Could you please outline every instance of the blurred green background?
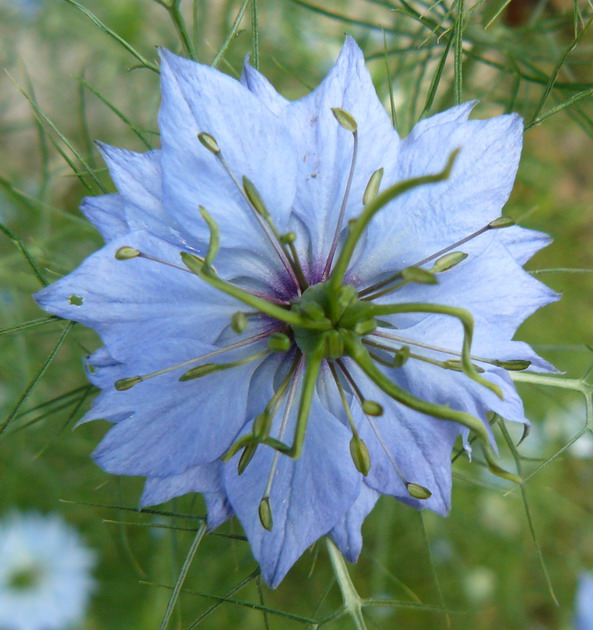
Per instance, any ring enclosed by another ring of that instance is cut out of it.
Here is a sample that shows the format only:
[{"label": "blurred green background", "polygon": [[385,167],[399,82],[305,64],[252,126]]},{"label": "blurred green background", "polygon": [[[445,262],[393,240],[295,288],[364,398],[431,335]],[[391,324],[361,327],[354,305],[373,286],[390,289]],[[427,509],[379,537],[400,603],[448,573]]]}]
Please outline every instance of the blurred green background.
[{"label": "blurred green background", "polygon": [[[30,297],[41,285],[36,270],[50,282],[71,271],[102,242],[77,209],[83,196],[114,190],[92,141],[96,139],[140,152],[158,144],[156,118],[159,102],[159,75],[139,62],[156,63],[155,45],[197,58],[237,77],[246,53],[285,96],[296,99],[315,87],[333,64],[346,32],[354,36],[365,51],[377,90],[404,136],[418,119],[462,101],[478,98],[477,118],[516,110],[526,119],[525,147],[517,182],[506,211],[523,225],[550,233],[555,242],[527,265],[540,279],[564,294],[561,301],[538,312],[521,328],[517,337],[530,343],[570,378],[580,378],[592,366],[593,248],[593,40],[588,30],[593,10],[588,2],[497,0],[427,2],[399,0],[290,1],[184,0],[177,16],[153,0],[89,0],[78,6],[68,0],[1,0],[0,5],[0,64],[8,71],[0,76],[0,417],[0,514],[14,507],[58,511],[79,528],[99,555],[98,589],[82,629],[158,629],[204,507],[201,498],[188,496],[140,514],[136,509],[143,481],[106,475],[88,457],[107,427],[98,422],[70,431],[93,397],[82,370],[82,355],[100,345],[95,334],[78,325],[63,339],[64,323],[52,322],[18,329],[22,323],[45,317]],[[364,525],[365,545],[359,564],[351,566],[352,579],[363,597],[392,597],[402,605],[367,609],[368,628],[570,629],[577,574],[593,567],[593,448],[587,434],[556,457],[565,444],[580,432],[586,420],[583,394],[566,389],[520,386],[534,431],[519,448],[524,476],[547,462],[525,485],[525,495],[485,473],[479,462],[455,461],[454,509],[448,518],[418,513],[384,496]],[[263,586],[239,525],[233,521],[205,539],[195,556],[169,628],[299,628],[334,611],[341,601],[323,543],[306,553],[276,592]],[[349,618],[324,624],[324,628],[352,627]],[[499,431],[504,460],[513,467],[513,459]],[[81,9],[92,11],[100,25]]]}]

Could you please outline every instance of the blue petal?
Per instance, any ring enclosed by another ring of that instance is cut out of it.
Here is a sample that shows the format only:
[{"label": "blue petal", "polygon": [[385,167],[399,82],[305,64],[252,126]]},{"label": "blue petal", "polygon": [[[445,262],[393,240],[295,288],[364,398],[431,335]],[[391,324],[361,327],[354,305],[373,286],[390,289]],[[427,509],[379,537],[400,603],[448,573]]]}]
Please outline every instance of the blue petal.
[{"label": "blue petal", "polygon": [[310,94],[286,107],[281,114],[288,128],[293,132],[298,154],[299,182],[294,210],[311,231],[313,262],[322,265],[331,245],[351,163],[353,148],[352,134],[341,127],[333,116],[331,108],[340,107],[352,114],[358,123],[359,146],[357,164],[346,214],[347,220],[361,211],[363,194],[371,175],[376,169],[396,162],[400,139],[375,91],[361,51],[352,38],[347,37],[337,62],[319,87]]},{"label": "blue petal", "polygon": [[100,233],[105,241],[108,242],[122,235],[126,234],[129,230],[125,216],[124,203],[119,194],[111,194],[94,197],[88,197],[84,199],[80,209],[87,218]]},{"label": "blue petal", "polygon": [[[116,359],[131,345],[140,344],[146,353],[154,340],[178,337],[191,337],[207,342],[213,342],[228,325],[231,317],[241,306],[239,302],[212,288],[194,275],[183,269],[175,269],[154,261],[139,258],[123,261],[115,259],[115,253],[121,246],[129,245],[158,258],[182,265],[179,254],[183,247],[172,245],[148,234],[137,232],[114,240],[83,262],[77,270],[34,295],[41,308],[62,317],[83,323],[96,329]],[[80,300],[71,300],[72,296],[82,299],[82,304],[77,305]]]},{"label": "blue petal", "polygon": [[249,64],[248,56],[246,56],[240,81],[250,92],[259,98],[262,103],[274,114],[279,115],[288,104],[288,100],[281,96],[264,76]]},{"label": "blue petal", "polygon": [[172,242],[178,243],[184,240],[180,235],[181,227],[163,205],[162,201],[161,168],[160,161],[161,153],[159,149],[141,154],[107,145],[103,143],[97,143],[109,170],[111,176],[124,203],[126,220],[130,231],[146,231]]},{"label": "blue petal", "polygon": [[233,510],[225,494],[217,493],[212,493],[206,492],[204,494],[207,510],[207,522],[210,530],[214,530],[220,525],[235,515]]},{"label": "blue petal", "polygon": [[[488,324],[497,337],[510,339],[523,321],[537,309],[558,299],[558,295],[521,268],[505,246],[493,240],[483,251],[477,251],[463,246],[462,251],[474,252],[464,261],[452,269],[438,275],[438,285],[409,284],[396,292],[378,299],[377,302],[391,303],[396,302],[424,302],[465,308],[475,317]],[[408,327],[423,319],[424,315],[400,315],[392,320],[400,327]],[[395,269],[403,269],[403,265]]]},{"label": "blue petal", "polygon": [[[359,405],[354,405],[352,411],[361,437],[365,442],[369,451],[371,467],[365,483],[378,492],[394,496],[399,500],[418,509],[428,508],[445,516],[450,507],[451,481],[451,452],[456,439],[462,433],[459,424],[442,420],[414,411],[395,401],[380,390],[360,372],[359,368],[352,366],[351,370],[365,397],[381,404],[385,410],[382,416],[369,419],[363,414]],[[399,474],[407,481],[424,486],[432,492],[432,496],[425,501],[411,498]],[[400,378],[399,385],[405,387]],[[417,396],[417,391],[409,390]]]},{"label": "blue petal", "polygon": [[541,249],[547,246],[552,242],[552,238],[547,234],[513,225],[512,227],[501,230],[497,236],[499,242],[502,242],[519,265],[522,266],[536,253]]},{"label": "blue petal", "polygon": [[374,507],[379,497],[379,493],[363,483],[361,486],[361,491],[357,499],[340,522],[331,530],[330,536],[347,560],[351,562],[356,562],[361,551],[363,542],[361,530],[362,524],[367,516]]},{"label": "blue petal", "polygon": [[[272,531],[265,530],[259,520],[258,507],[263,495],[275,452],[267,447],[260,447],[242,475],[237,474],[237,456],[225,468],[225,482],[230,502],[242,525],[250,542],[253,553],[260,565],[266,582],[273,588],[277,586],[291,567],[307,548],[339,523],[360,493],[361,476],[354,467],[349,452],[349,431],[335,418],[326,411],[315,395],[311,412],[302,455],[297,461],[279,454],[270,499],[273,521]],[[286,434],[291,437],[294,428],[290,422]]]},{"label": "blue petal", "polygon": [[163,190],[166,207],[172,208],[178,220],[188,232],[203,240],[209,233],[197,214],[198,205],[203,205],[220,225],[223,245],[230,247],[242,246],[261,251],[262,255],[270,255],[269,247],[248,206],[214,155],[201,145],[196,136],[199,132],[206,132],[214,137],[231,169],[240,182],[245,175],[254,183],[272,215],[280,232],[286,229],[296,187],[296,157],[291,137],[282,123],[259,99],[237,81],[211,68],[176,56],[166,51],[162,51],[161,77],[162,81],[162,104],[159,116],[162,146]]},{"label": "blue petal", "polygon": [[401,262],[410,265],[483,227],[498,216],[511,191],[519,161],[522,142],[522,121],[516,114],[484,120],[454,121],[431,125],[432,118],[417,125],[409,136],[402,141],[398,161],[384,174],[384,188],[408,178],[439,173],[454,149],[461,148],[449,178],[443,182],[420,186],[397,198],[375,216],[368,229],[367,252],[372,252],[372,260],[363,257],[356,274],[367,278],[394,268],[401,269]]},{"label": "blue petal", "polygon": [[219,462],[202,465],[193,466],[182,473],[166,477],[149,477],[146,482],[140,502],[141,507],[153,505],[166,502],[173,498],[192,492],[198,492],[221,493],[225,491],[222,483],[221,466]]},{"label": "blue petal", "polygon": [[[198,379],[182,382],[178,379],[185,369],[178,369],[146,380],[125,391],[107,388],[107,383],[123,378],[152,372],[182,361],[188,361],[216,348],[187,339],[178,339],[156,344],[144,355],[133,350],[125,363],[98,368],[106,373],[100,377],[105,390],[97,397],[91,411],[83,418],[83,422],[102,417],[116,423],[107,434],[93,455],[99,465],[107,471],[117,474],[165,477],[182,473],[192,466],[213,462],[225,452],[247,420],[246,413],[247,399],[252,375],[264,359],[260,359],[231,369],[213,373]],[[222,356],[222,360],[236,360],[240,354],[236,351]],[[242,349],[242,355],[248,354],[254,349]],[[221,356],[207,362],[220,362]]]}]

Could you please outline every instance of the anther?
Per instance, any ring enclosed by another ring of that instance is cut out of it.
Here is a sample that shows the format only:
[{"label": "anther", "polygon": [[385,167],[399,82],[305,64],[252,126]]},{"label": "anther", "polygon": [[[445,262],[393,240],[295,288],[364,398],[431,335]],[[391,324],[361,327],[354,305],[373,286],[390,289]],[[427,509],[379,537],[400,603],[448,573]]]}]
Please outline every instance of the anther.
[{"label": "anther", "polygon": [[[462,361],[457,359],[449,359],[442,362],[442,367],[456,371],[460,372],[464,372],[464,367]],[[483,373],[486,371],[476,364],[472,363],[473,368],[479,373]]]},{"label": "anther", "polygon": [[231,327],[235,332],[240,334],[246,329],[248,322],[247,315],[243,312],[235,312],[231,318]]},{"label": "anther", "polygon": [[293,344],[290,338],[286,334],[278,332],[273,332],[268,338],[268,347],[271,351],[276,352],[286,352],[290,350]]},{"label": "anther", "polygon": [[135,376],[133,377],[123,378],[115,381],[114,386],[116,390],[120,391],[124,391],[130,389],[136,385],[144,380],[141,376]]},{"label": "anther", "polygon": [[373,172],[370,178],[364,193],[363,196],[363,204],[365,206],[377,197],[384,172],[384,168],[380,168]]},{"label": "anther", "polygon": [[322,279],[325,280],[330,273],[334,257],[338,244],[347,205],[356,165],[358,149],[358,136],[357,123],[353,116],[346,111],[340,108],[331,108],[336,119],[341,126],[352,133],[353,137],[353,148],[351,164],[341,205],[337,220],[332,242],[322,274]]},{"label": "anther", "polygon": [[138,250],[130,246],[121,246],[116,252],[114,257],[118,260],[126,260],[138,257],[142,253]]},{"label": "anther", "polygon": [[492,364],[498,367],[501,367],[507,370],[512,371],[520,371],[528,369],[531,365],[531,361],[527,360],[517,360],[493,360]]},{"label": "anther", "polygon": [[269,497],[265,496],[260,502],[258,510],[259,517],[261,525],[268,531],[271,531],[273,526],[273,521]]},{"label": "anther", "polygon": [[468,254],[460,251],[455,251],[444,255],[436,260],[431,270],[434,273],[441,273],[449,270],[453,268],[463,261],[468,257]]},{"label": "anther", "polygon": [[213,136],[205,132],[202,132],[197,134],[198,139],[203,146],[208,150],[215,155],[218,155],[222,152]]},{"label": "anther", "polygon": [[423,284],[437,284],[438,281],[435,275],[431,271],[418,267],[413,266],[402,269],[401,276],[405,281]]},{"label": "anther", "polygon": [[393,360],[392,366],[395,368],[400,368],[407,362],[410,357],[410,350],[409,346],[402,346],[395,354]]},{"label": "anther", "polygon": [[383,406],[379,403],[375,401],[367,399],[362,400],[362,409],[365,414],[376,417],[382,416],[384,412]]},{"label": "anther", "polygon": [[261,197],[254,184],[245,176],[243,176],[243,189],[253,207],[266,221],[270,215]]},{"label": "anther", "polygon": [[333,114],[337,121],[343,128],[352,133],[355,133],[357,130],[357,123],[354,117],[350,113],[343,109],[338,107],[333,107],[335,108],[331,108]]},{"label": "anther", "polygon": [[406,482],[406,489],[409,495],[414,498],[421,500],[425,500],[430,498],[432,496],[432,492],[427,488],[421,485],[411,482]]},{"label": "anther", "polygon": [[364,476],[367,476],[370,470],[371,465],[369,453],[365,443],[357,434],[354,434],[350,441],[350,451],[352,459],[356,469]]},{"label": "anther", "polygon": [[510,227],[515,225],[515,221],[511,217],[505,216],[501,216],[494,220],[489,223],[488,226],[489,229],[498,229]]},{"label": "anther", "polygon": [[251,461],[257,450],[258,444],[254,443],[246,445],[244,449],[238,463],[238,474],[241,475],[245,470],[247,466]]},{"label": "anther", "polygon": [[280,242],[284,245],[289,245],[293,243],[296,239],[296,234],[293,232],[286,232],[288,233],[281,234],[280,237]]}]

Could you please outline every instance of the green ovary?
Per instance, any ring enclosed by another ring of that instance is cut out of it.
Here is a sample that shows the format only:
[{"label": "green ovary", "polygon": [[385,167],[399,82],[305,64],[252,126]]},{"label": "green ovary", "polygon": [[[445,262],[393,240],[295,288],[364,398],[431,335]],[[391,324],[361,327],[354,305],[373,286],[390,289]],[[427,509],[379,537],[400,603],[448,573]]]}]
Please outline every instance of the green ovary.
[{"label": "green ovary", "polygon": [[[358,300],[356,289],[351,285],[345,285],[335,290],[330,282],[324,282],[308,287],[299,300],[292,306],[292,310],[308,322],[315,322],[321,326],[315,329],[307,327],[292,326],[295,342],[304,355],[316,354],[328,359],[337,359],[344,355],[344,339],[353,335],[359,337],[375,331],[376,322],[370,315],[371,304]],[[325,329],[320,327],[325,324]]]}]

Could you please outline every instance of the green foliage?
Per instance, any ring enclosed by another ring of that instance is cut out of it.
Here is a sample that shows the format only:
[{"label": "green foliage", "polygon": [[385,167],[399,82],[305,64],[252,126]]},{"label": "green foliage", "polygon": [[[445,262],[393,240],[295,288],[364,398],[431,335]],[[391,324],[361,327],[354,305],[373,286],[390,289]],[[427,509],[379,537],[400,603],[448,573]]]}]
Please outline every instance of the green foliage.
[{"label": "green foliage", "polygon": [[[571,446],[593,427],[592,399],[591,294],[593,290],[591,153],[593,134],[592,8],[589,3],[516,0],[337,0],[331,3],[302,0],[105,0],[101,2],[46,1],[36,13],[19,12],[17,1],[1,0],[0,9],[1,62],[11,74],[1,79],[0,259],[0,513],[12,507],[58,510],[81,528],[102,559],[96,576],[100,586],[84,628],[266,628],[409,628],[570,628],[575,577],[582,568],[593,568],[593,469],[590,458],[577,458]],[[520,488],[479,473],[480,457],[471,465],[456,456],[454,508],[448,519],[417,513],[384,497],[365,525],[365,547],[359,564],[347,569],[333,550],[320,543],[304,556],[276,592],[266,589],[235,521],[210,534],[205,531],[201,498],[186,496],[158,509],[136,510],[141,480],[112,478],[96,468],[88,456],[106,428],[97,423],[69,432],[87,408],[94,392],[85,379],[81,359],[100,344],[95,335],[80,326],[42,315],[30,296],[33,291],[67,273],[100,245],[99,237],[77,211],[82,197],[114,189],[92,143],[94,139],[141,151],[159,144],[155,121],[159,98],[156,45],[164,46],[238,76],[245,53],[288,98],[297,98],[319,82],[338,51],[345,31],[353,35],[364,49],[379,92],[399,130],[404,136],[418,119],[462,101],[479,98],[478,117],[517,110],[526,119],[526,144],[518,181],[506,211],[523,225],[551,233],[555,243],[530,262],[532,272],[564,294],[563,300],[536,314],[518,333],[566,374],[542,377],[516,372],[536,434],[515,447],[520,437],[501,419],[492,419],[505,465],[526,479]],[[569,434],[558,430],[577,416],[581,426]]]}]

